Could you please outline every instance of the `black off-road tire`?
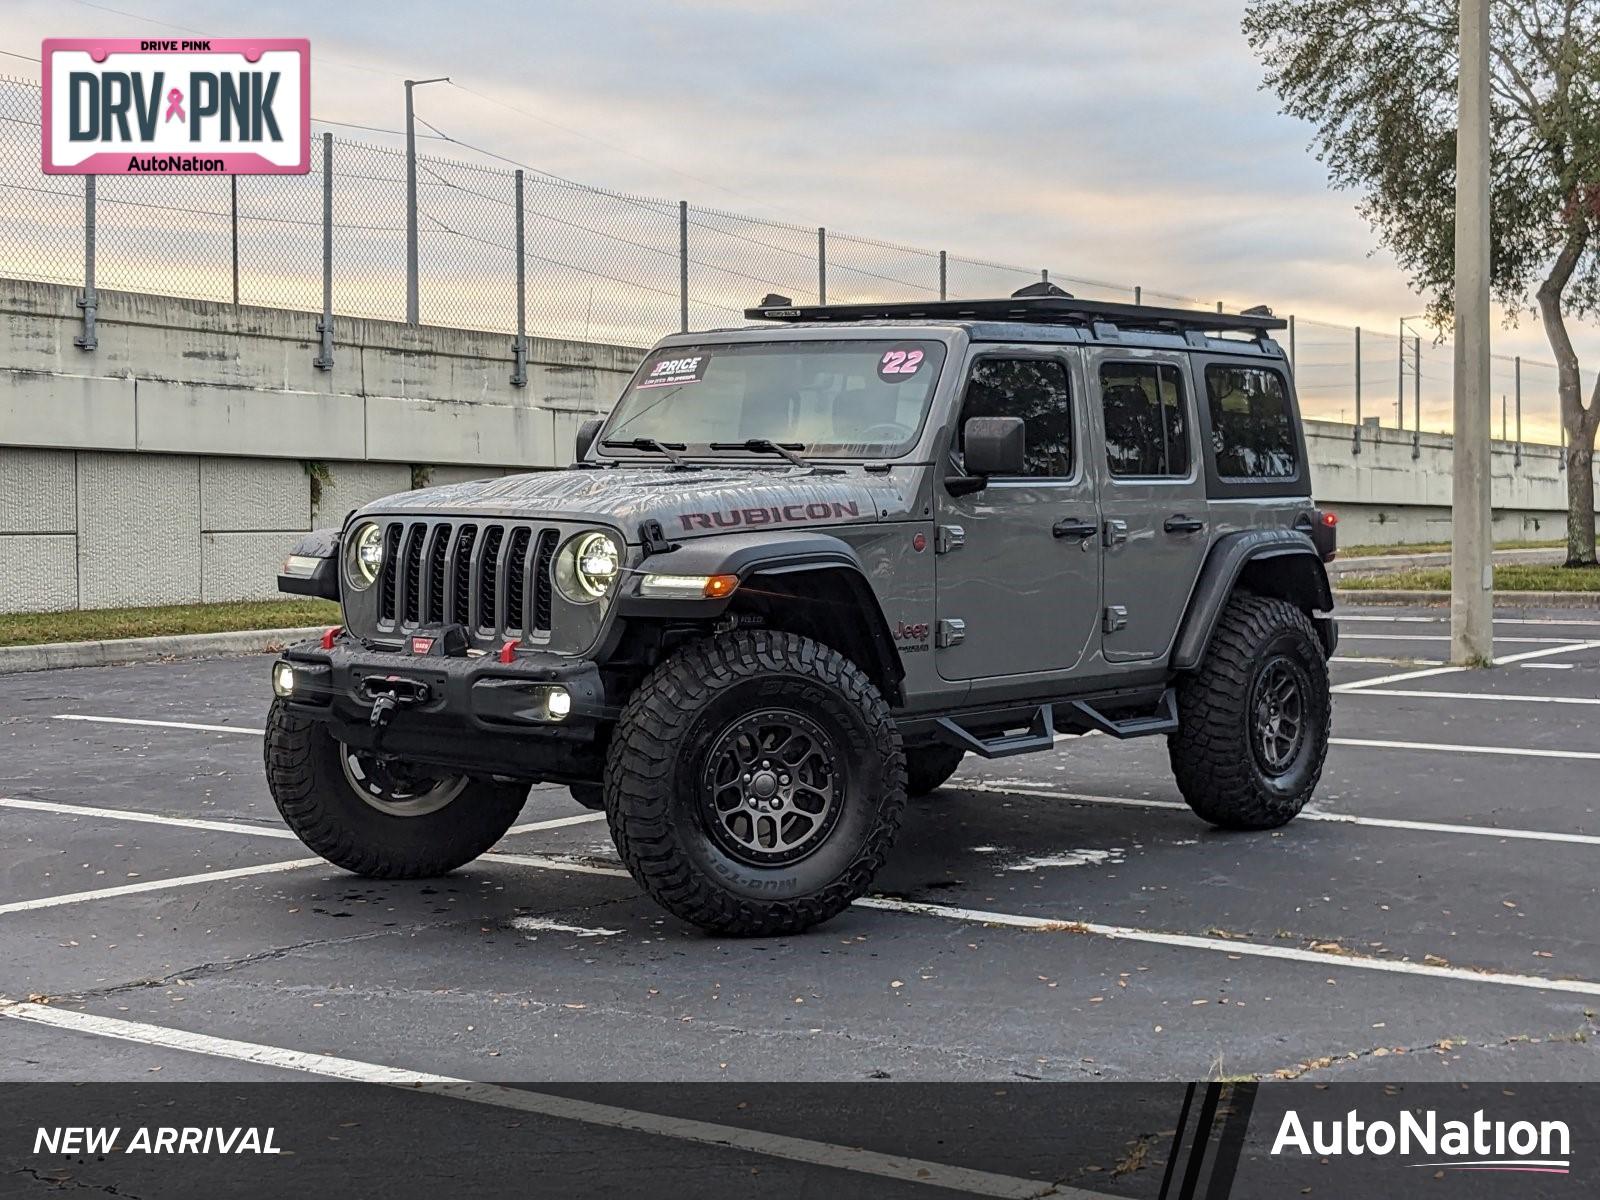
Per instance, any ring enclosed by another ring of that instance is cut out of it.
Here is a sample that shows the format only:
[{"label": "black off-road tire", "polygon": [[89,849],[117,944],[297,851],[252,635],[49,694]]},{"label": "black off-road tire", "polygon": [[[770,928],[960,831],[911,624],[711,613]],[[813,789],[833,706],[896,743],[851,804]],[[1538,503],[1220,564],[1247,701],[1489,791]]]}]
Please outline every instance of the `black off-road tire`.
[{"label": "black off-road tire", "polygon": [[[1183,679],[1178,688],[1180,727],[1168,740],[1170,761],[1181,793],[1195,814],[1214,825],[1230,829],[1261,830],[1275,828],[1292,820],[1309,800],[1319,780],[1327,751],[1331,712],[1327,664],[1319,637],[1305,612],[1286,601],[1240,593],[1227,602],[1200,668]],[[1295,677],[1303,693],[1304,736],[1283,752],[1286,762],[1274,770],[1264,765],[1266,753],[1257,746],[1256,689],[1281,669]]]},{"label": "black off-road tire", "polygon": [[394,816],[372,807],[355,792],[340,763],[341,748],[323,724],[292,714],[280,700],[275,700],[268,715],[264,752],[267,780],[277,808],[290,828],[308,848],[335,865],[362,876],[380,879],[418,879],[443,875],[479,857],[499,841],[520,814],[528,786],[474,779],[441,809],[424,815]]},{"label": "black off-road tire", "polygon": [[910,797],[917,798],[927,795],[942,786],[959,767],[966,753],[959,748],[937,744],[925,746],[910,748],[906,751],[907,792]]},{"label": "black off-road tire", "polygon": [[[682,919],[718,935],[765,936],[795,933],[830,919],[864,893],[886,857],[900,828],[906,800],[906,769],[901,740],[885,700],[860,668],[835,650],[810,639],[779,631],[745,630],[690,644],[656,667],[631,696],[609,745],[606,769],[606,808],[614,843],[631,874],[658,903]],[[799,713],[830,738],[846,782],[833,822],[804,857],[780,865],[754,864],[735,854],[712,832],[711,788],[702,781],[721,738],[755,711],[769,710]]]},{"label": "black off-road tire", "polygon": [[596,811],[604,811],[604,789],[602,784],[596,783],[585,783],[581,784],[571,784],[568,789],[573,800],[584,808]]}]

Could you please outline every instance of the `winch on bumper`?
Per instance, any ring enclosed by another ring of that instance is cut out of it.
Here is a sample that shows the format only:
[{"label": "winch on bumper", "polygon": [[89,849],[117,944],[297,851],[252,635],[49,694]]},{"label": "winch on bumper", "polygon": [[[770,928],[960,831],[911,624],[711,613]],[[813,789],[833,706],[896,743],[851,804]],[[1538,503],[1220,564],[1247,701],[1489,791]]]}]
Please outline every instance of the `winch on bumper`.
[{"label": "winch on bumper", "polygon": [[507,656],[454,654],[374,649],[347,635],[287,647],[272,666],[274,691],[294,714],[326,723],[332,736],[346,746],[479,776],[500,775],[539,781],[582,781],[597,778],[604,746],[598,735],[603,725],[616,719],[619,709],[606,701],[600,670],[594,662],[549,653],[525,652]]}]

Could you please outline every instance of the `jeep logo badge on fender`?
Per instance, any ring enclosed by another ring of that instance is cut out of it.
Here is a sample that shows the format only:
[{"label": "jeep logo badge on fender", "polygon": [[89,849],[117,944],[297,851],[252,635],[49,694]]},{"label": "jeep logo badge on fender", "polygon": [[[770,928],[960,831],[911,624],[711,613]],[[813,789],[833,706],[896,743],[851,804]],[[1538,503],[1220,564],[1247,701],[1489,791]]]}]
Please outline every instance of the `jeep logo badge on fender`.
[{"label": "jeep logo badge on fender", "polygon": [[158,39],[56,38],[44,40],[42,59],[42,167],[45,173],[110,174],[306,174],[310,166],[309,43],[306,39]]}]

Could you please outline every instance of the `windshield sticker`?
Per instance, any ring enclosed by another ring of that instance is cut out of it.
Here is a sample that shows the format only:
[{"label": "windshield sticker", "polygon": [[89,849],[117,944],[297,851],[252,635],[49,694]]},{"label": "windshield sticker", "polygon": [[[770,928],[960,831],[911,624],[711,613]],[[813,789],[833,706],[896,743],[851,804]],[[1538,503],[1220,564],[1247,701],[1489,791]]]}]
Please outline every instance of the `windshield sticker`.
[{"label": "windshield sticker", "polygon": [[925,358],[925,353],[922,349],[911,347],[902,347],[886,351],[880,360],[878,367],[878,376],[886,382],[897,383],[910,378],[917,373]]},{"label": "windshield sticker", "polygon": [[636,385],[636,390],[668,386],[675,386],[699,382],[703,377],[711,355],[701,354],[697,356],[662,360],[650,368],[647,376]]}]

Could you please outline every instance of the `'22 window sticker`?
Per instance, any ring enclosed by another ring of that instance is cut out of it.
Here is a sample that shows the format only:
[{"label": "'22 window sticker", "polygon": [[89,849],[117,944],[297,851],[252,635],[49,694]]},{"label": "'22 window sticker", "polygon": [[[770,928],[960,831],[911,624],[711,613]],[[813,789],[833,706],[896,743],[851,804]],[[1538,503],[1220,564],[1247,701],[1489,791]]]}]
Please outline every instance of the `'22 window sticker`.
[{"label": "'22 window sticker", "polygon": [[917,374],[926,357],[924,350],[914,347],[897,347],[886,351],[882,356],[878,365],[878,376],[886,382],[895,383],[902,382]]}]

